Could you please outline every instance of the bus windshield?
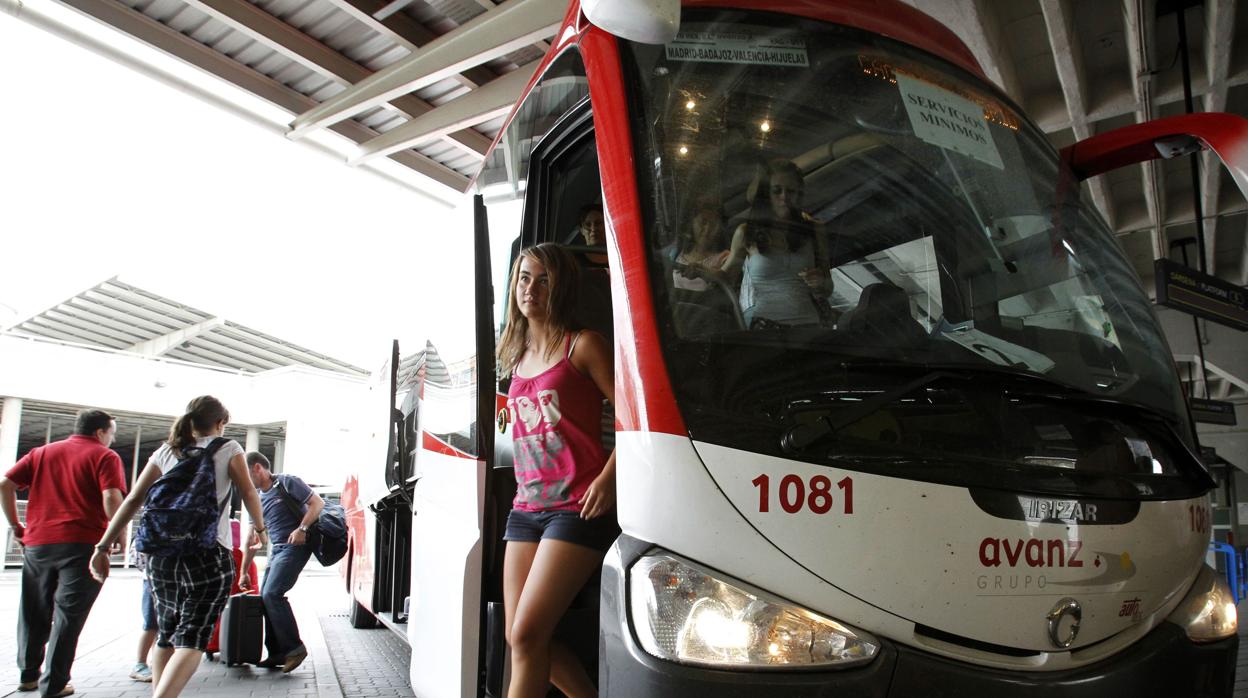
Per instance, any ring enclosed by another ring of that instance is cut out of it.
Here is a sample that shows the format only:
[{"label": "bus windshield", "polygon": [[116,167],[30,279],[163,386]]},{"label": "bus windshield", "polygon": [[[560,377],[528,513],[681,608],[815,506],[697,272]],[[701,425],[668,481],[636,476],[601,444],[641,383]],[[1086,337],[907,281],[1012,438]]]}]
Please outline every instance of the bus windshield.
[{"label": "bus windshield", "polygon": [[734,10],[686,10],[678,39],[664,46],[623,45],[655,297],[668,368],[691,435],[700,441],[852,468],[888,467],[890,473],[927,480],[1143,498],[1192,494],[1208,487],[1207,474],[1191,454],[1193,440],[1171,358],[1146,294],[1108,229],[1083,199],[1079,186],[1040,132],[987,83],[920,50],[859,30],[781,15]]}]

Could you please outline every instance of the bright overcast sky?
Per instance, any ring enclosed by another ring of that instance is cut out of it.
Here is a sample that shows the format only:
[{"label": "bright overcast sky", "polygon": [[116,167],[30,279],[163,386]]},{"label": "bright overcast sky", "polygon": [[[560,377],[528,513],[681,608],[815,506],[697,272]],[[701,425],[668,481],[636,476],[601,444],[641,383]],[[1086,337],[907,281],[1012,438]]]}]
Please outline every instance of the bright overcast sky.
[{"label": "bright overcast sky", "polygon": [[[448,269],[448,283],[460,288],[470,272],[471,209],[465,196],[456,209],[369,171],[347,167],[341,157],[281,137],[277,127],[291,118],[258,104],[251,122],[0,11],[0,95],[0,245],[4,259],[0,282],[0,328],[29,316],[115,275],[127,282],[318,351],[373,369],[388,355],[389,339],[404,334],[400,318],[423,305],[413,295],[416,259],[462,259],[463,274],[452,273],[456,265],[431,265]],[[236,90],[123,39],[116,45],[238,103],[249,104]],[[111,42],[118,34],[47,0],[30,0],[26,6]],[[345,140],[325,142],[346,152]]]}]

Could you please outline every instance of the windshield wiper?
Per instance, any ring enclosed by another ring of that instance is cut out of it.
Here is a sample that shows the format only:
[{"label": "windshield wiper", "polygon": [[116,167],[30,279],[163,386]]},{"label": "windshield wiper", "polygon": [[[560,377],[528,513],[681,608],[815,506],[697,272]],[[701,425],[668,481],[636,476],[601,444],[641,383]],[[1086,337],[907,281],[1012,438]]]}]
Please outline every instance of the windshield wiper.
[{"label": "windshield wiper", "polygon": [[804,450],[826,436],[837,433],[842,429],[876,412],[884,406],[917,389],[943,379],[970,379],[969,375],[940,370],[927,373],[915,380],[892,390],[884,392],[860,403],[853,408],[839,412],[834,418],[830,415],[823,415],[813,423],[800,423],[787,430],[782,438],[781,447],[788,452]]},{"label": "windshield wiper", "polygon": [[[948,379],[969,380],[989,374],[1011,382],[1039,383],[1052,392],[1046,393],[1031,391],[1031,394],[1067,397],[1082,394],[1077,388],[1040,375],[1010,369],[953,365],[940,367],[925,373],[916,379],[894,389],[886,391],[833,415],[824,414],[813,422],[797,424],[786,431],[781,440],[781,447],[787,452],[803,451],[848,426],[878,411],[885,406],[913,391],[938,381]],[[911,369],[931,367],[917,364],[860,362],[846,365],[848,370]],[[1083,395],[1086,399],[1121,404],[1131,404],[1087,395]]]}]

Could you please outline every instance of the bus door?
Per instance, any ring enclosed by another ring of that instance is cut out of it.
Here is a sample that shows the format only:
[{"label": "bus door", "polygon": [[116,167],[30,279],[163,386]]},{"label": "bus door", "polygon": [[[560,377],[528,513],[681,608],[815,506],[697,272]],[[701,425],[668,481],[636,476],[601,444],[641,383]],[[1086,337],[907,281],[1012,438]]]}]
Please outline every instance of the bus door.
[{"label": "bus door", "polygon": [[[602,206],[601,185],[588,92],[579,56],[573,47],[555,60],[525,101],[496,151],[506,180],[482,183],[477,211],[478,297],[483,297],[486,286],[493,286],[493,325],[478,327],[481,395],[493,394],[491,421],[496,427],[489,459],[494,471],[488,479],[482,514],[483,558],[483,675],[485,695],[504,696],[507,670],[502,589],[502,574],[505,549],[502,536],[515,493],[510,430],[513,417],[505,404],[511,376],[495,376],[486,370],[486,340],[488,335],[489,364],[493,366],[494,341],[505,324],[510,303],[510,274],[521,248],[552,241],[566,246],[583,265],[575,319],[578,326],[612,337],[612,315],[605,245],[586,246],[578,227],[586,212]],[[593,671],[597,666],[597,578],[581,592],[558,631],[568,645],[583,650],[582,662]],[[612,433],[613,417],[604,417],[604,433]],[[479,319],[484,318],[488,305],[478,305]],[[493,264],[481,263],[488,256]]]}]

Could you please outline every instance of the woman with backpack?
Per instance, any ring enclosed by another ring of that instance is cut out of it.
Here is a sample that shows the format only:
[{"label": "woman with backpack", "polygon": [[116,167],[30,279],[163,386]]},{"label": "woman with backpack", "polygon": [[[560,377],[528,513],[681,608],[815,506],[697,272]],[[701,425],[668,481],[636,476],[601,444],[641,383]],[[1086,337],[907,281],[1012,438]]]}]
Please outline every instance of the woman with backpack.
[{"label": "woman with backpack", "polygon": [[[237,487],[253,522],[263,522],[260,500],[250,480],[241,445],[221,436],[230,416],[223,404],[213,396],[200,396],[191,401],[185,414],[174,423],[167,442],[153,453],[134,486],[110,522],[91,560],[91,573],[102,584],[110,572],[108,550],[140,508],[144,509],[135,539],[136,548],[147,555],[147,574],[156,604],[158,637],[153,655],[153,696],[163,698],[179,695],[199,665],[215,625],[225,605],[235,573],[230,547],[229,508],[232,487]],[[263,545],[266,532],[262,524],[254,529]]]}]

